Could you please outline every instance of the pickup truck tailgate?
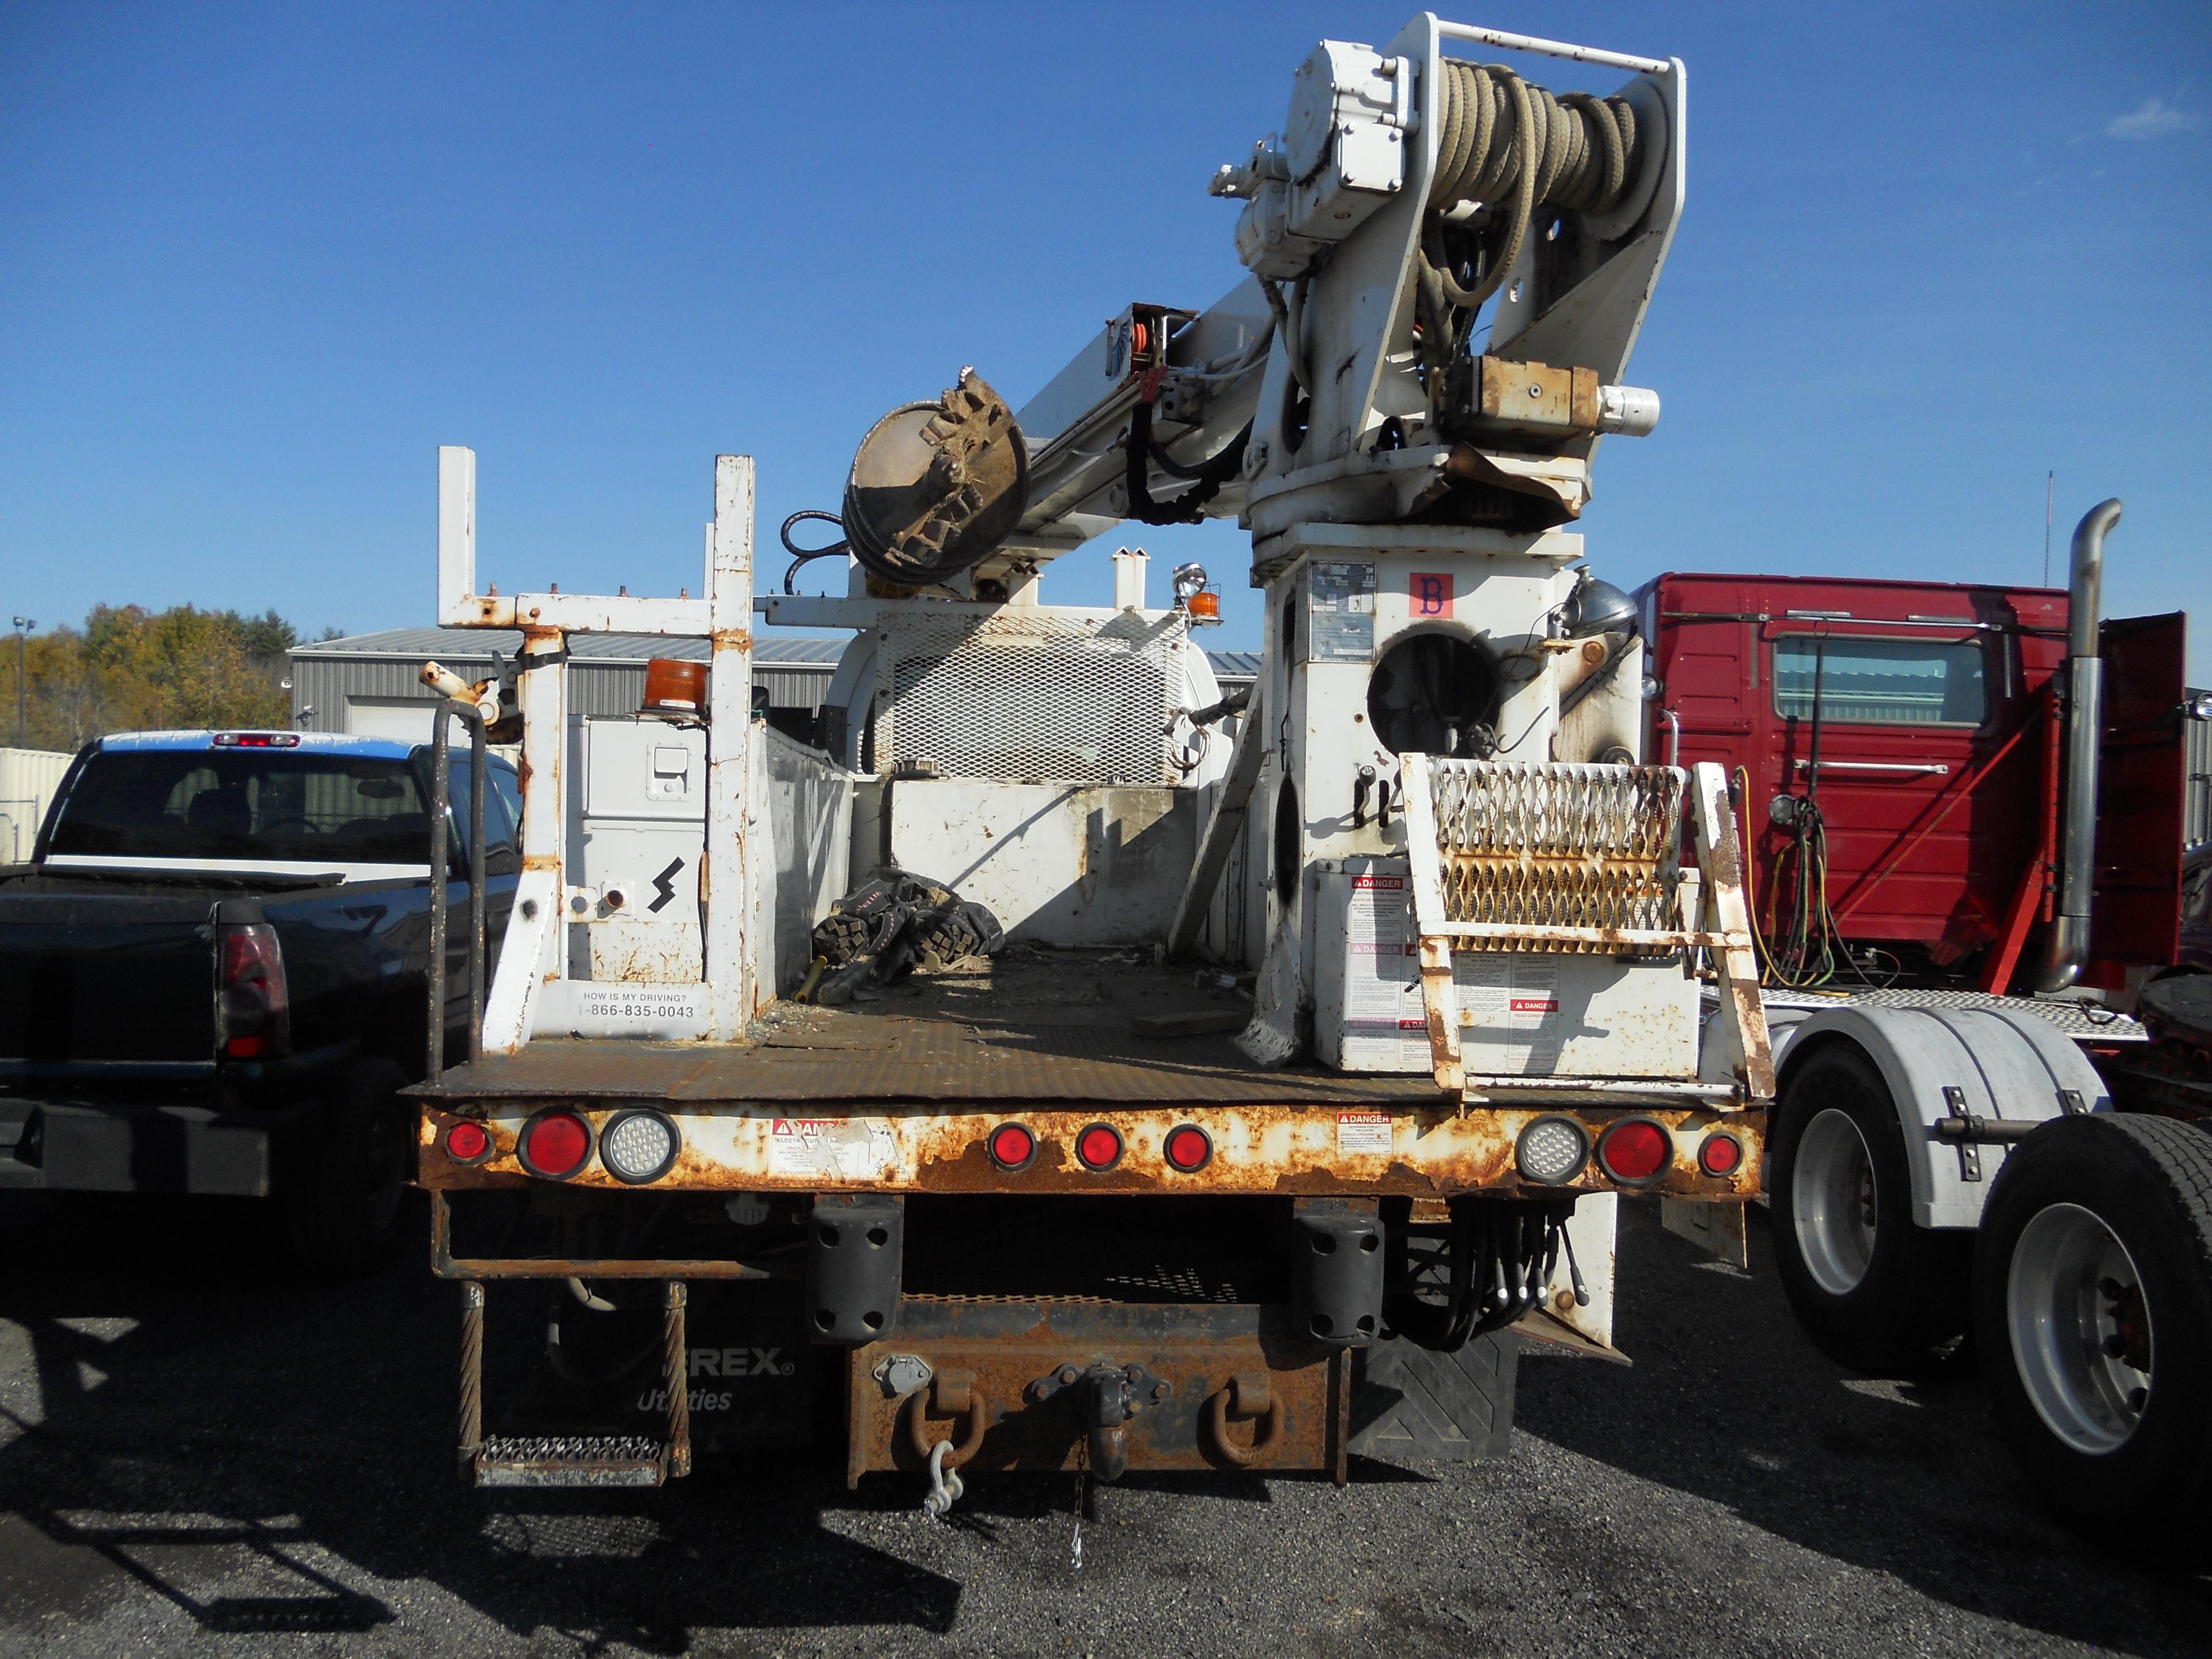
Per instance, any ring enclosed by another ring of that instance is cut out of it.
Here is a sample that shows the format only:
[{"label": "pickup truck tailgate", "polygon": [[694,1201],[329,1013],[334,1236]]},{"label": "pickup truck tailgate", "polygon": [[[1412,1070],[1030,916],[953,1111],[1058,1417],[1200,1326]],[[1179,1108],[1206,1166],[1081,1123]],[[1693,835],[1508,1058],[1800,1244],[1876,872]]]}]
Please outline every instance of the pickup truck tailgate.
[{"label": "pickup truck tailgate", "polygon": [[213,902],[205,893],[179,894],[131,885],[43,890],[27,882],[0,888],[0,1059],[52,1062],[78,1060],[208,1060],[213,1051]]}]

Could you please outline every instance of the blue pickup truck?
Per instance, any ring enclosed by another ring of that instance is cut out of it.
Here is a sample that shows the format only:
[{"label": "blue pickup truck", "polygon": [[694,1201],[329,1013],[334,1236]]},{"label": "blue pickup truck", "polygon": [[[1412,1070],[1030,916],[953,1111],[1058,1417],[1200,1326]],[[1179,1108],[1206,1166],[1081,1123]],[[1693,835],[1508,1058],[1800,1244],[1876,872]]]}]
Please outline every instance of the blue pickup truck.
[{"label": "blue pickup truck", "polygon": [[[397,1240],[403,1187],[413,1172],[412,1114],[397,1091],[422,1076],[428,1044],[430,750],[378,739],[293,732],[197,732],[111,734],[77,755],[40,830],[29,865],[0,866],[0,1190],[185,1193],[275,1197],[304,1259],[319,1271],[351,1274],[375,1267]],[[511,765],[494,756],[484,817],[489,931],[495,950],[520,869],[518,781]],[[453,766],[447,1054],[465,1053],[468,766]]]}]

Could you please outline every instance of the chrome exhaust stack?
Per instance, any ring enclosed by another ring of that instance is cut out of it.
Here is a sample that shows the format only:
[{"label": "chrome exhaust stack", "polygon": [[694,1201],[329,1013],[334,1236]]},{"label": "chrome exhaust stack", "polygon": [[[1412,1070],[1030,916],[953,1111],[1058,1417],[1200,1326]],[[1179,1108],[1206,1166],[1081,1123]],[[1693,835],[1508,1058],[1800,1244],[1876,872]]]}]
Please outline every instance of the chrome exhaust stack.
[{"label": "chrome exhaust stack", "polygon": [[2102,696],[2100,632],[2104,540],[2122,516],[2123,502],[2112,497],[2090,510],[2078,524],[2072,540],[2068,658],[2065,781],[2062,808],[2058,905],[2034,979],[2034,990],[2047,994],[2074,986],[2088,956],[2094,887]]}]

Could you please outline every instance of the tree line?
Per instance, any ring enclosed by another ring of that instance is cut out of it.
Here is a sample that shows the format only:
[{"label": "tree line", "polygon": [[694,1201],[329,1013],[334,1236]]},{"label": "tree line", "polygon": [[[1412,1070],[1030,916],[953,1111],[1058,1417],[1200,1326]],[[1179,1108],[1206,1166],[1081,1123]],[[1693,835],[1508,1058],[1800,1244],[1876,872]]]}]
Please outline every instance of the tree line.
[{"label": "tree line", "polygon": [[[137,605],[99,605],[79,629],[64,625],[27,637],[21,645],[24,717],[20,732],[15,721],[15,648],[0,658],[0,741],[27,748],[73,751],[94,737],[114,731],[191,728],[287,728],[291,723],[291,696],[283,684],[289,668],[288,651],[302,638],[298,629],[272,610],[258,617],[180,605],[155,612]],[[337,637],[341,630],[331,628],[319,637]]]}]

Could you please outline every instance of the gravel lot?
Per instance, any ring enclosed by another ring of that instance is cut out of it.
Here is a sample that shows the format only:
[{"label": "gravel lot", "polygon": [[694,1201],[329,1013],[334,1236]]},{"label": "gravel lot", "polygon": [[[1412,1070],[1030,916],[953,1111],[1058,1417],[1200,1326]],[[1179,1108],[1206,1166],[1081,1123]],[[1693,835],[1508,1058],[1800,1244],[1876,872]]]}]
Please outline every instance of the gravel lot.
[{"label": "gravel lot", "polygon": [[[1534,1351],[1524,1363],[1516,1453],[1486,1466],[1355,1464],[1353,1486],[1251,1477],[1135,1480],[1101,1494],[1071,1571],[1071,1484],[978,1480],[951,1524],[925,1521],[910,1482],[878,1477],[854,1497],[809,1467],[744,1472],[714,1466],[662,1493],[474,1495],[450,1477],[454,1292],[412,1269],[343,1291],[303,1287],[264,1263],[274,1249],[252,1206],[42,1207],[15,1200],[0,1220],[0,1651],[563,1654],[1923,1653],[2199,1653],[2212,1629],[2212,1577],[2148,1577],[2086,1547],[2033,1507],[1969,1375],[1915,1385],[1845,1377],[1797,1335],[1771,1273],[1721,1268],[1634,1213],[1624,1236],[1625,1369]],[[1753,1261],[1769,1256],[1754,1216]]]}]

